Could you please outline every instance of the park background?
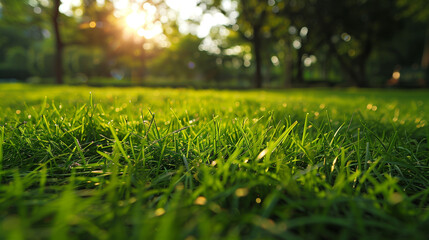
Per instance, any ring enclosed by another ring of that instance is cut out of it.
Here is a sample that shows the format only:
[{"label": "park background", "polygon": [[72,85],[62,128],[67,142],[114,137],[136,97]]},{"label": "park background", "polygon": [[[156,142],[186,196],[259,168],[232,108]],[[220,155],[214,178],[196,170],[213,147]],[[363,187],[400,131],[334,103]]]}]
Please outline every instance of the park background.
[{"label": "park background", "polygon": [[429,63],[429,2],[422,0],[328,0],[324,1],[302,0],[269,0],[265,1],[205,0],[81,0],[0,0],[0,82],[12,82],[103,85],[124,86],[140,85],[147,86],[242,88],[280,88],[321,86],[396,87],[409,87],[418,88],[427,86],[427,71]]}]

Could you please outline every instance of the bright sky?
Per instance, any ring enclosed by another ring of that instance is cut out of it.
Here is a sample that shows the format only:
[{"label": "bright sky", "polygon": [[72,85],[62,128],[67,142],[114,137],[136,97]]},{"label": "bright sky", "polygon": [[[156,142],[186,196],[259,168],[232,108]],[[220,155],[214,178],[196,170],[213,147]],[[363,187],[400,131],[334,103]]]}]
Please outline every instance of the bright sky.
[{"label": "bright sky", "polygon": [[[203,14],[203,10],[197,6],[197,0],[166,0],[166,4],[171,8],[176,11],[179,27],[179,30],[183,33],[192,33],[197,35],[198,37],[203,38],[207,36],[210,32],[210,30],[213,26],[225,24],[231,21],[220,13],[210,13]],[[123,15],[126,11],[128,15],[132,10],[136,4],[144,4],[146,0],[136,0],[131,5],[129,0],[113,0],[116,8]],[[70,15],[72,11],[70,11],[73,6],[78,6],[81,4],[81,0],[62,0],[60,11],[66,14]],[[190,19],[195,20],[200,20],[200,25],[196,26],[189,23],[186,21]],[[98,3],[103,4],[105,0],[97,0]],[[224,1],[228,4],[232,1]]]}]

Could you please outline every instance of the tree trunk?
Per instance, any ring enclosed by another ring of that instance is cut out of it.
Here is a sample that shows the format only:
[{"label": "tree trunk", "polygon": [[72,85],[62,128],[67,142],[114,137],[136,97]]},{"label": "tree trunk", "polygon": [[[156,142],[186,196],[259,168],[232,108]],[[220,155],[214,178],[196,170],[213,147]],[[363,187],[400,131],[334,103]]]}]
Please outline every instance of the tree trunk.
[{"label": "tree trunk", "polygon": [[55,70],[55,80],[57,84],[63,84],[63,56],[62,58],[63,52],[63,44],[60,33],[59,22],[60,14],[59,9],[61,2],[60,0],[54,0],[54,5],[52,18],[52,22],[54,31],[55,41],[55,59],[54,57],[55,63],[54,62]]},{"label": "tree trunk", "polygon": [[260,28],[258,27],[254,27],[253,30],[253,41],[252,41],[255,58],[255,69],[256,67],[255,74],[255,87],[258,88],[262,88],[263,77],[262,76],[262,66],[261,49]]},{"label": "tree trunk", "polygon": [[425,43],[423,54],[422,57],[421,66],[423,69],[427,69],[429,66],[429,26],[426,32]]},{"label": "tree trunk", "polygon": [[357,85],[360,87],[370,87],[366,72],[367,70],[367,63],[370,56],[373,48],[373,44],[371,40],[372,39],[367,39],[364,46],[363,50],[359,58],[358,59],[357,70],[356,75],[358,79],[357,80]]},{"label": "tree trunk", "polygon": [[137,74],[136,82],[139,86],[143,85],[144,80],[146,73],[145,62],[146,64],[146,52],[144,48],[141,46],[143,46],[145,41],[143,40],[138,39],[135,46],[138,49],[140,49],[140,56],[138,57]]},{"label": "tree trunk", "polygon": [[333,43],[329,41],[330,52],[335,56],[339,63],[342,70],[348,78],[349,83],[359,87],[368,87],[369,83],[366,74],[366,64],[372,50],[372,43],[369,41],[366,42],[365,47],[362,54],[360,55],[358,60],[354,61],[339,54]]},{"label": "tree trunk", "polygon": [[365,87],[369,87],[369,86],[366,73],[366,61],[359,63],[357,67],[357,71],[355,74],[355,75],[357,79],[355,81],[358,87],[364,88]]},{"label": "tree trunk", "polygon": [[297,71],[295,79],[297,85],[301,86],[303,85],[303,62],[302,64],[303,51],[301,47],[300,49],[298,49],[296,65]]},{"label": "tree trunk", "polygon": [[287,88],[292,88],[293,85],[292,84],[294,80],[293,71],[294,66],[293,61],[292,51],[291,50],[290,45],[287,45],[286,48],[287,49],[285,52],[285,69],[284,67],[285,75],[285,80],[284,87]]}]

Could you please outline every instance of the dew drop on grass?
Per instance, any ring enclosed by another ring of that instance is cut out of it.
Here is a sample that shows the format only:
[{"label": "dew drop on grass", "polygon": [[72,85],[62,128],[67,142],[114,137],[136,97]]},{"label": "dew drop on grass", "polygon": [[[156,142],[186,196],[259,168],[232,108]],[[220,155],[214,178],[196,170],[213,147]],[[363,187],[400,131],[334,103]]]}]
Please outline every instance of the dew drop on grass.
[{"label": "dew drop on grass", "polygon": [[160,208],[156,209],[154,214],[156,215],[154,216],[162,216],[166,212],[164,208]]},{"label": "dew drop on grass", "polygon": [[265,149],[261,152],[260,153],[257,157],[258,160],[262,159],[266,154],[268,152],[267,149]]},{"label": "dew drop on grass", "polygon": [[394,193],[390,195],[389,200],[390,203],[395,205],[396,204],[400,203],[401,201],[402,203],[403,197],[398,193]]},{"label": "dew drop on grass", "polygon": [[177,191],[181,191],[185,188],[184,187],[183,183],[180,183],[175,187]]},{"label": "dew drop on grass", "polygon": [[205,197],[201,196],[200,196],[193,202],[197,205],[205,205],[207,203],[207,199]]},{"label": "dew drop on grass", "polygon": [[188,236],[184,239],[187,240],[194,240],[198,239],[196,238],[195,237],[191,235],[192,236]]},{"label": "dew drop on grass", "polygon": [[249,192],[248,188],[239,188],[235,191],[235,195],[238,197],[243,197],[247,196]]}]

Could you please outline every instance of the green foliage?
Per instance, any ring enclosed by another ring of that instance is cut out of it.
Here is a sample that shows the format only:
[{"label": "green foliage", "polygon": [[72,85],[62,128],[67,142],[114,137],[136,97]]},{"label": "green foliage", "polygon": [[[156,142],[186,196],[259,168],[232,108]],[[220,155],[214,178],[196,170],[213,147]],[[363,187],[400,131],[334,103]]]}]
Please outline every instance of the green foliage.
[{"label": "green foliage", "polygon": [[24,48],[20,47],[13,47],[9,48],[6,54],[5,61],[2,65],[0,62],[0,73],[3,78],[8,78],[12,79],[15,78],[23,80],[27,78],[31,75],[29,71],[29,65],[27,56],[27,52]]},{"label": "green foliage", "polygon": [[202,39],[190,34],[182,36],[178,33],[174,36],[169,36],[172,43],[171,47],[162,51],[158,57],[148,64],[148,68],[151,74],[167,78],[171,77],[177,81],[185,79],[189,81],[190,80],[199,81],[203,80],[208,81],[219,79],[220,70],[216,63],[216,56],[208,54],[207,52],[201,51],[199,49]]},{"label": "green foliage", "polygon": [[423,0],[397,0],[397,4],[404,9],[404,14],[407,16],[423,22],[427,22],[429,19],[429,4],[427,1]]},{"label": "green foliage", "polygon": [[12,84],[0,86],[0,213],[0,238],[9,239],[222,239],[277,239],[281,238],[298,239],[405,239],[426,239],[429,220],[427,208],[429,192],[429,142],[427,91],[332,90],[252,91],[241,92],[229,91],[137,88],[133,89],[50,87]]}]

